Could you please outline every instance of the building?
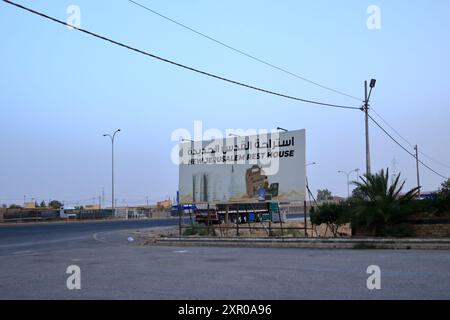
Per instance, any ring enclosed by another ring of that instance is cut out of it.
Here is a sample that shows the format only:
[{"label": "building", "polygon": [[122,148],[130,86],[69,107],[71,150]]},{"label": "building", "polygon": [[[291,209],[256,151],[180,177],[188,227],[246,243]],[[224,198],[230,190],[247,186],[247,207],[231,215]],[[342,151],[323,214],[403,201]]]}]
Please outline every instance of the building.
[{"label": "building", "polygon": [[101,208],[99,204],[93,204],[91,205],[86,205],[84,208],[87,210],[100,210]]},{"label": "building", "polygon": [[34,202],[25,202],[24,207],[24,209],[35,209],[36,207],[36,203]]},{"label": "building", "polygon": [[168,200],[162,200],[164,201],[157,202],[157,207],[160,208],[167,209],[171,209],[172,205],[172,200],[170,199],[166,199]]}]

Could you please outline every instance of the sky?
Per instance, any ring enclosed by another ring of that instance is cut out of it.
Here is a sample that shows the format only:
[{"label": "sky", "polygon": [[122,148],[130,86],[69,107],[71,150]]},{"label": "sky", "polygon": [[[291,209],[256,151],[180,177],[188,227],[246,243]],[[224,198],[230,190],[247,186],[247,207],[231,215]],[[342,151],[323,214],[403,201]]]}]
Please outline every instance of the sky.
[{"label": "sky", "polygon": [[[178,142],[171,139],[172,133],[179,128],[193,131],[195,121],[202,121],[204,129],[272,129],[279,126],[289,129],[306,129],[307,161],[318,163],[308,167],[308,176],[312,190],[327,188],[337,195],[346,196],[346,178],[339,170],[365,169],[364,115],[361,111],[327,108],[267,95],[199,75],[104,42],[18,9],[0,1],[0,203],[22,203],[24,198],[39,200],[58,199],[70,204],[86,204],[103,193],[108,200],[111,195],[111,143],[102,135],[121,128],[116,140],[116,196],[119,205],[144,204],[147,196],[151,202],[175,196],[178,186],[178,167],[171,160],[171,152]],[[449,0],[383,1],[379,0],[307,1],[230,0],[226,1],[191,0],[161,1],[137,0],[146,6],[234,47],[321,84],[364,99],[364,80],[377,79],[377,85],[372,94],[370,106],[412,144],[418,144],[420,150],[440,163],[424,157],[423,161],[445,176],[450,176],[450,79]],[[71,16],[66,12],[70,5],[79,6],[81,15],[81,27],[172,60],[235,80],[303,98],[359,107],[362,102],[335,93],[275,70],[236,53],[146,11],[125,0],[103,1],[33,1],[17,0],[17,2],[65,21]],[[373,123],[370,128],[372,171],[390,167],[407,179],[406,189],[416,186],[415,160],[390,140]],[[422,190],[436,190],[444,179],[421,167]],[[374,4],[380,9],[381,29],[369,29],[367,8]],[[412,152],[413,148],[393,133]]]}]

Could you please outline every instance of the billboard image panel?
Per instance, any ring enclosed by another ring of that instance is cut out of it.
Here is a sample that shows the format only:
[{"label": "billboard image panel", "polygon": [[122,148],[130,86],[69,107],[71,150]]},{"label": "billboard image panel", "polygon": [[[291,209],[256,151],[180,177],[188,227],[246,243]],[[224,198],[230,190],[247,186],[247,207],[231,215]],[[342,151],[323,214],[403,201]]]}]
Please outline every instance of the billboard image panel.
[{"label": "billboard image panel", "polygon": [[242,137],[184,143],[180,145],[179,190],[180,203],[184,204],[205,203],[251,203],[270,200],[275,201],[289,202],[304,201],[306,196],[305,187],[306,176],[305,137],[305,130],[271,133]]}]

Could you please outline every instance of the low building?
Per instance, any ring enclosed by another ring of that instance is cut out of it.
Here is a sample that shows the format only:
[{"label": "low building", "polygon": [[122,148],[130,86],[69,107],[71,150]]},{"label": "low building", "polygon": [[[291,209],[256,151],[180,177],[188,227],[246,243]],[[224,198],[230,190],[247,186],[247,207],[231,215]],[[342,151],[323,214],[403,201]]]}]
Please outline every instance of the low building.
[{"label": "low building", "polygon": [[172,205],[172,200],[170,199],[166,199],[168,200],[162,200],[164,201],[157,202],[157,206],[158,208],[167,209],[171,209]]},{"label": "low building", "polygon": [[101,208],[102,207],[98,204],[94,204],[90,205],[86,205],[84,208],[87,210],[100,210]]},{"label": "low building", "polygon": [[34,202],[26,202],[24,205],[24,209],[35,209],[36,207],[36,203]]}]

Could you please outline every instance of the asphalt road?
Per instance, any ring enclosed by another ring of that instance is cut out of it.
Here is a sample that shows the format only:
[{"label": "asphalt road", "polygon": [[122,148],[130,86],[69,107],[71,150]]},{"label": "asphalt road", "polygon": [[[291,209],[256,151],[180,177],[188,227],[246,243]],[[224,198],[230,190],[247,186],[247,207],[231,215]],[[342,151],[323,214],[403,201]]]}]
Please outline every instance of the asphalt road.
[{"label": "asphalt road", "polygon": [[78,248],[86,244],[89,247],[92,243],[93,237],[96,233],[157,227],[173,226],[178,224],[178,219],[166,219],[164,220],[128,220],[106,221],[78,222],[72,222],[24,224],[16,224],[0,225],[0,257],[7,255],[16,254],[24,251],[28,252],[47,251],[62,249]]},{"label": "asphalt road", "polygon": [[[127,241],[131,230],[177,224],[175,219],[154,221],[133,221],[0,227],[0,299],[235,299],[450,299],[450,251],[336,250],[295,249],[162,247],[144,246]],[[366,286],[367,277],[366,270],[369,265],[378,265],[381,269],[381,290],[368,290]],[[81,267],[81,290],[68,290],[66,286],[67,275],[66,270],[71,264]]]}]

